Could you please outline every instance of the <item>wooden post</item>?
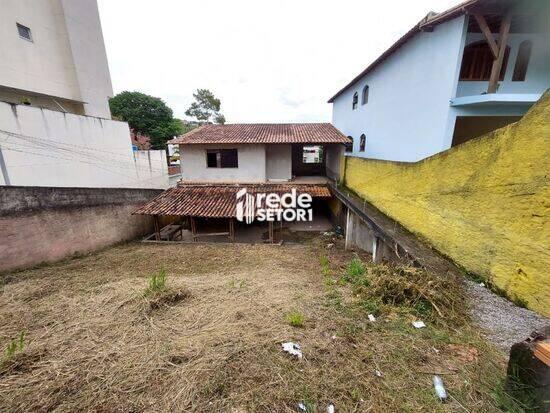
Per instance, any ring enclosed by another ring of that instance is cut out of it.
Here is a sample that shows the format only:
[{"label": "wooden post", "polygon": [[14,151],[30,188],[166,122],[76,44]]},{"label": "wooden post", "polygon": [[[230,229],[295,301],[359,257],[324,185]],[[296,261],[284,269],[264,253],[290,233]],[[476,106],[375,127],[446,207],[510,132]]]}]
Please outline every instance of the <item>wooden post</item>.
[{"label": "wooden post", "polygon": [[498,56],[494,61],[492,66],[488,88],[487,93],[494,93],[497,91],[498,83],[503,62],[506,51],[507,42],[512,18],[512,14],[508,12],[501,21],[501,25],[499,34],[498,45]]},{"label": "wooden post", "polygon": [[499,50],[498,46],[484,17],[484,16],[478,13],[473,13],[473,17],[474,16],[480,28],[486,39],[491,51],[493,55],[493,59],[498,59]]},{"label": "wooden post", "polygon": [[198,240],[196,228],[196,223],[194,217],[190,217],[191,230],[192,234],[193,241],[195,242]]},{"label": "wooden post", "polygon": [[272,243],[274,242],[273,231],[273,221],[269,221],[269,232],[268,230],[269,236],[269,242]]},{"label": "wooden post", "polygon": [[229,220],[229,237],[231,242],[234,242],[235,240],[234,224],[234,220],[235,219],[231,218]]},{"label": "wooden post", "polygon": [[154,215],[154,223],[155,235],[155,239],[156,241],[160,241],[161,240],[160,233],[160,228],[159,217],[158,215]]}]

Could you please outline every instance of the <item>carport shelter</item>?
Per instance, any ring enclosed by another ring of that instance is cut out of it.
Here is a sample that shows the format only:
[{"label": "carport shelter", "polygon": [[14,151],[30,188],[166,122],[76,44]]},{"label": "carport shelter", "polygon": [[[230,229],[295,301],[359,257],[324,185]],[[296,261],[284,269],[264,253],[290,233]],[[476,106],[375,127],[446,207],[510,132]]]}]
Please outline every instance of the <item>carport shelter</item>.
[{"label": "carport shelter", "polygon": [[[331,198],[330,189],[326,185],[316,184],[183,184],[176,187],[168,189],[139,208],[133,214],[154,216],[155,229],[154,239],[158,241],[163,240],[172,240],[179,235],[183,238],[183,229],[189,229],[195,242],[202,236],[227,236],[231,242],[235,242],[235,222],[237,215],[237,193],[245,187],[248,194],[254,195],[262,193],[267,194],[274,193],[280,195],[291,192],[294,188],[297,194],[308,194],[313,198]],[[207,218],[223,220],[227,229],[219,232],[198,232],[198,218]],[[178,217],[174,222],[161,228],[161,217]],[[269,242],[274,242],[274,221],[268,221],[269,227]]]}]

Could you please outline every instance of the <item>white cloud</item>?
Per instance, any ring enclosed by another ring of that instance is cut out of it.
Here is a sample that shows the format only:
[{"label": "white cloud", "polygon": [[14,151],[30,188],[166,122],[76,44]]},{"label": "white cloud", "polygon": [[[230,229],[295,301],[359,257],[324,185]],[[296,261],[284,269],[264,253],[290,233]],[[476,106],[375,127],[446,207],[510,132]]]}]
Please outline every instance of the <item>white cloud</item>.
[{"label": "white cloud", "polygon": [[458,0],[373,1],[357,0],[273,0],[269,1],[247,0],[194,0],[190,1],[168,0],[99,0],[100,13],[115,93],[125,90],[138,90],[163,98],[179,117],[185,117],[184,112],[192,100],[192,93],[198,88],[209,88],[222,102],[222,110],[228,122],[278,122],[331,121],[331,106],[326,101],[431,10],[442,11],[456,4]]}]

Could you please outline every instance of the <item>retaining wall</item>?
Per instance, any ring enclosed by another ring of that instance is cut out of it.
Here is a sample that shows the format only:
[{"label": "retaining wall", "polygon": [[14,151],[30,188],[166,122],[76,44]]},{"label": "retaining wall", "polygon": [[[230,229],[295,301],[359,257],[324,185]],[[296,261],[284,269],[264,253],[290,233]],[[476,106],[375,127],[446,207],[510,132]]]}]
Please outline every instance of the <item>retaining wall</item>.
[{"label": "retaining wall", "polygon": [[550,226],[550,95],[548,92],[520,121],[491,133],[416,163],[402,163],[347,157],[345,172],[345,185],[412,232],[420,236],[463,268],[487,280],[510,297],[545,315],[550,315]]}]

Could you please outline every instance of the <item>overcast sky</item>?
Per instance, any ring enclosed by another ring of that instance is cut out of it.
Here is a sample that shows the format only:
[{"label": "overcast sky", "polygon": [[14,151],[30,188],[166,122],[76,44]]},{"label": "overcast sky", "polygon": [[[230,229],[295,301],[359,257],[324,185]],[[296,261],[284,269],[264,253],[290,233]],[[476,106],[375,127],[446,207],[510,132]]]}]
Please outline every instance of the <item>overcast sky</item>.
[{"label": "overcast sky", "polygon": [[198,88],[209,88],[220,100],[228,123],[247,122],[329,122],[331,118],[331,105],[325,102],[431,10],[439,12],[457,4],[461,0],[330,0],[153,0],[98,0],[114,92],[136,90],[162,98],[174,111],[176,117],[185,118],[184,112],[192,100],[192,93]]}]

